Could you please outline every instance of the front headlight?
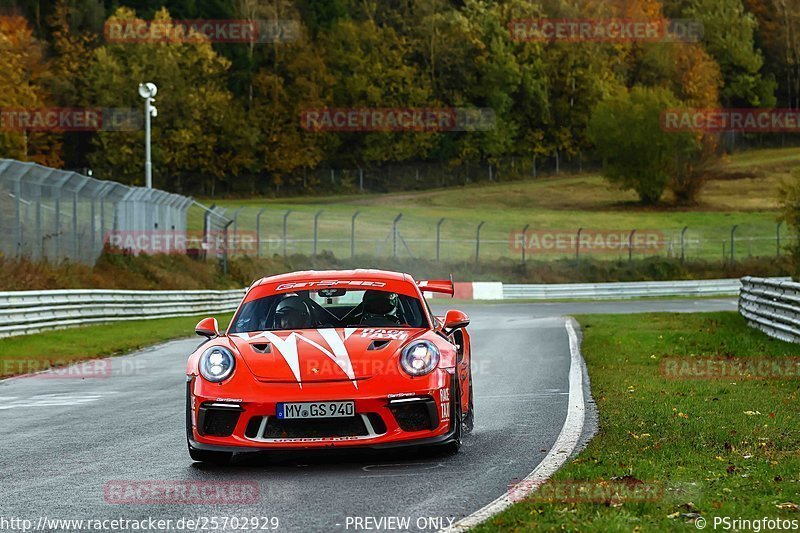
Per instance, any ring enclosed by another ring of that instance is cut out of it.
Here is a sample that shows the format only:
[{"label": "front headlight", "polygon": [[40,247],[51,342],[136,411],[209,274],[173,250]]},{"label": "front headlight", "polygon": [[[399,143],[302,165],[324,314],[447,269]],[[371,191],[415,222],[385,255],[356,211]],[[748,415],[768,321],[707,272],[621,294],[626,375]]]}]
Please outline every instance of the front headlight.
[{"label": "front headlight", "polygon": [[199,370],[202,377],[211,382],[218,383],[228,378],[233,372],[235,365],[235,360],[231,351],[224,347],[220,346],[216,346],[207,349],[202,355],[199,362]]},{"label": "front headlight", "polygon": [[401,356],[401,365],[405,372],[412,376],[420,376],[425,375],[433,371],[438,365],[440,358],[440,354],[434,343],[424,340],[411,343],[403,349]]}]

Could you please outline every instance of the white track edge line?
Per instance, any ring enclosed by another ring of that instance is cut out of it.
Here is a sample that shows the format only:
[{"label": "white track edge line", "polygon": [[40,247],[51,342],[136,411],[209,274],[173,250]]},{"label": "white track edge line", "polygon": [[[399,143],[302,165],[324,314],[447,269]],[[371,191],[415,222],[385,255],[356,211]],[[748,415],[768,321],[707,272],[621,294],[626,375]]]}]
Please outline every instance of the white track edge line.
[{"label": "white track edge line", "polygon": [[513,497],[511,484],[508,491],[484,507],[462,519],[447,528],[442,529],[439,533],[454,533],[466,531],[480,524],[524,498],[536,490],[565,463],[575,449],[582,435],[585,418],[585,403],[583,387],[583,364],[574,319],[568,316],[564,324],[569,338],[570,357],[568,410],[564,424],[558,437],[545,457],[528,476],[513,486]]}]

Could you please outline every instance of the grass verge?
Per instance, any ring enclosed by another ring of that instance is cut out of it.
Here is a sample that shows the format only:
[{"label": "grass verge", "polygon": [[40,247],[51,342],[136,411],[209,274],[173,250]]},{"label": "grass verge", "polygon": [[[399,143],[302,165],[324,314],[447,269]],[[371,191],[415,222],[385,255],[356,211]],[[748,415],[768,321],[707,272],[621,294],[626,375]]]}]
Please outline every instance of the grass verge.
[{"label": "grass verge", "polygon": [[[157,343],[193,335],[194,326],[203,316],[196,316],[111,323],[79,327],[0,339],[0,379],[50,368],[56,368],[80,361],[121,355]],[[222,328],[231,319],[231,313],[217,317]]]},{"label": "grass verge", "polygon": [[[800,414],[798,370],[795,362],[793,379],[669,379],[660,369],[666,357],[696,364],[702,358],[766,358],[773,361],[800,356],[800,346],[774,340],[747,326],[738,313],[726,312],[693,315],[649,314],[632,319],[622,315],[587,315],[578,318],[584,330],[583,354],[586,360],[599,413],[600,431],[581,454],[557,473],[538,495],[522,501],[475,530],[479,532],[498,531],[692,531],[701,516],[712,531],[715,518],[800,520],[796,505],[800,500]],[[614,489],[619,487],[653,487],[649,498],[623,497],[638,494]],[[576,482],[588,490],[575,495]],[[747,530],[760,527],[751,525],[732,529]]]}]

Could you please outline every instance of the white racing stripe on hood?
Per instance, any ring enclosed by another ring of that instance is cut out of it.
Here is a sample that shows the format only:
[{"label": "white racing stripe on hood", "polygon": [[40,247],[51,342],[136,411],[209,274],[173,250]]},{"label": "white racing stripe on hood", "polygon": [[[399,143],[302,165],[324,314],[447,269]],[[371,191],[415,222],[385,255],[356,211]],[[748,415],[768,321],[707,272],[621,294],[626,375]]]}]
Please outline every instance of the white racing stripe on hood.
[{"label": "white racing stripe on hood", "polygon": [[261,337],[265,338],[274,345],[279,353],[289,366],[300,387],[302,387],[297,339],[302,340],[318,349],[333,361],[348,377],[356,389],[358,388],[349,354],[344,343],[358,328],[343,328],[344,338],[340,337],[336,330],[330,329],[320,329],[316,330],[329,346],[332,352],[315,342],[296,332],[292,332],[286,339],[282,339],[270,331],[266,331],[251,338],[251,341]]},{"label": "white racing stripe on hood", "polygon": [[301,389],[302,384],[297,344],[296,338],[300,335],[293,332],[284,340],[271,332],[267,331],[259,335],[264,337],[272,343],[278,350],[281,355],[289,366]]},{"label": "white racing stripe on hood", "polygon": [[[334,361],[344,372],[352,382],[355,388],[358,388],[349,354],[344,343],[354,330],[354,328],[347,328],[344,332],[344,340],[340,338],[338,333],[334,330],[328,329],[318,330],[318,332],[333,350],[332,354],[317,344],[316,346]],[[308,343],[315,344],[306,339]]]}]

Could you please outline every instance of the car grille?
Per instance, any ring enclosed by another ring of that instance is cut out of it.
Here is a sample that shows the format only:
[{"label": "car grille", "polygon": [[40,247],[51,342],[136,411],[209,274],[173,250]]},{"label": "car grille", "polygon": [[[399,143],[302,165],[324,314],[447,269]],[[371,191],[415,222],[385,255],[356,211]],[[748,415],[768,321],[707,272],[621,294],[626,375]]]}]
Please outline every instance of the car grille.
[{"label": "car grille", "polygon": [[201,435],[224,437],[230,436],[233,432],[240,416],[241,409],[225,407],[223,408],[216,408],[203,404],[200,409],[198,424]]},{"label": "car grille", "polygon": [[422,399],[400,403],[390,403],[389,408],[401,429],[409,432],[435,429],[439,422],[435,401],[431,398]]}]

